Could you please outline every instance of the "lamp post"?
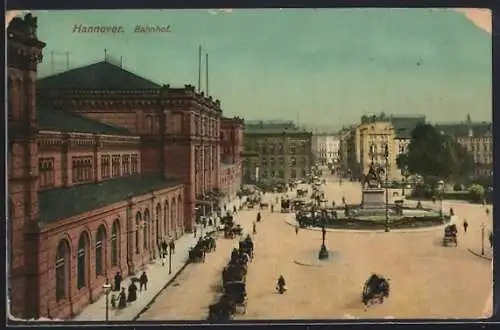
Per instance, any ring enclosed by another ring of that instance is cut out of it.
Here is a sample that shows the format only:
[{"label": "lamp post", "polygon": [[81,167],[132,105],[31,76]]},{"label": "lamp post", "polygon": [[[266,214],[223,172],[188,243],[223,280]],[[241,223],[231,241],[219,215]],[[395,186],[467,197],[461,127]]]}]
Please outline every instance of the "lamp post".
[{"label": "lamp post", "polygon": [[320,221],[321,219],[322,235],[322,243],[318,256],[319,260],[325,260],[329,258],[329,254],[325,243],[326,235],[326,204],[327,200],[321,200],[321,216]]},{"label": "lamp post", "polygon": [[111,283],[110,285],[107,279],[106,282],[103,286],[103,288],[105,292],[106,297],[105,314],[105,321],[108,322],[109,320],[109,294],[111,290]]},{"label": "lamp post", "polygon": [[481,255],[485,256],[484,255],[485,253],[484,242],[485,230],[485,226],[483,222],[481,225]]},{"label": "lamp post", "polygon": [[172,272],[172,250],[169,246],[169,276]]},{"label": "lamp post", "polygon": [[389,152],[388,143],[387,145],[386,143],[384,152],[385,162],[385,192],[386,196],[385,207],[385,232],[389,232],[389,201],[388,182],[389,162]]}]

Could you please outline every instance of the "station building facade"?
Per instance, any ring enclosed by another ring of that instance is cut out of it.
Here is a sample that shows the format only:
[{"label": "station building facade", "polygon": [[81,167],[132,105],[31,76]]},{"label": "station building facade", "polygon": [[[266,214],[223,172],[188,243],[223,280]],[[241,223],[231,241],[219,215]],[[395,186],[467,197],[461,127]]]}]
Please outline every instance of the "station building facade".
[{"label": "station building facade", "polygon": [[[8,243],[10,248],[8,255],[10,313],[17,317],[28,318],[48,317],[65,319],[72,317],[103,294],[103,284],[118,271],[130,275],[137,274],[158,256],[157,244],[160,239],[176,238],[194,227],[195,205],[205,194],[220,188],[221,168],[220,133],[222,112],[219,101],[195,92],[195,87],[187,85],[179,89],[157,84],[106,61],[75,69],[37,80],[37,66],[41,62],[44,43],[36,38],[37,19],[29,14],[22,18],[14,18],[7,28],[8,80]],[[227,179],[239,180],[236,174]]]}]

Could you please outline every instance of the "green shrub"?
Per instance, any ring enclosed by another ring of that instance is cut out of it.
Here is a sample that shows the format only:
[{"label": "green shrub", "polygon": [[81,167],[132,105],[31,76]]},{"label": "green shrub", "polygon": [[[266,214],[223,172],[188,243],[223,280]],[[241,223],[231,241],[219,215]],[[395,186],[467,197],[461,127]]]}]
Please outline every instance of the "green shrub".
[{"label": "green shrub", "polygon": [[473,184],[469,189],[469,194],[472,202],[481,202],[483,199],[485,192],[483,186],[477,184]]}]

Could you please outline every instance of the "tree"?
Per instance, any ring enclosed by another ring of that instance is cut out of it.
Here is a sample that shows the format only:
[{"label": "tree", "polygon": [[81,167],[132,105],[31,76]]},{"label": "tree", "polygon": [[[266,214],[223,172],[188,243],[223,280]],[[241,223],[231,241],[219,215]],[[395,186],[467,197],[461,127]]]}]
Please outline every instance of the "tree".
[{"label": "tree", "polygon": [[453,166],[451,152],[443,136],[436,131],[434,127],[428,124],[423,124],[415,127],[411,134],[411,140],[408,148],[407,159],[407,165],[410,172],[424,176],[424,178],[432,176],[446,178],[451,175]]},{"label": "tree", "polygon": [[452,137],[438,133],[432,125],[426,124],[419,124],[412,132],[406,160],[402,156],[399,162],[408,166],[410,173],[420,174],[426,179],[433,177],[444,179],[455,179],[470,175],[474,165],[471,155],[455,140]]},{"label": "tree", "polygon": [[399,154],[396,159],[396,162],[398,169],[402,170],[408,167],[408,154],[406,153],[401,153],[403,154]]},{"label": "tree", "polygon": [[470,187],[469,191],[471,199],[474,202],[478,202],[482,201],[483,198],[485,193],[484,188],[480,185],[475,184]]}]

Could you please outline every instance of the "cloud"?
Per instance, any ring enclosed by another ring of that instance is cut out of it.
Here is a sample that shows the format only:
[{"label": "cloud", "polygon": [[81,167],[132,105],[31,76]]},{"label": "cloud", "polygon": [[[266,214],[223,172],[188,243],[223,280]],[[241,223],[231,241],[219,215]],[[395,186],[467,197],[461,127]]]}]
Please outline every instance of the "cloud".
[{"label": "cloud", "polygon": [[456,8],[455,10],[462,13],[478,27],[487,32],[490,33],[492,32],[492,15],[491,10],[487,9],[471,8]]}]

